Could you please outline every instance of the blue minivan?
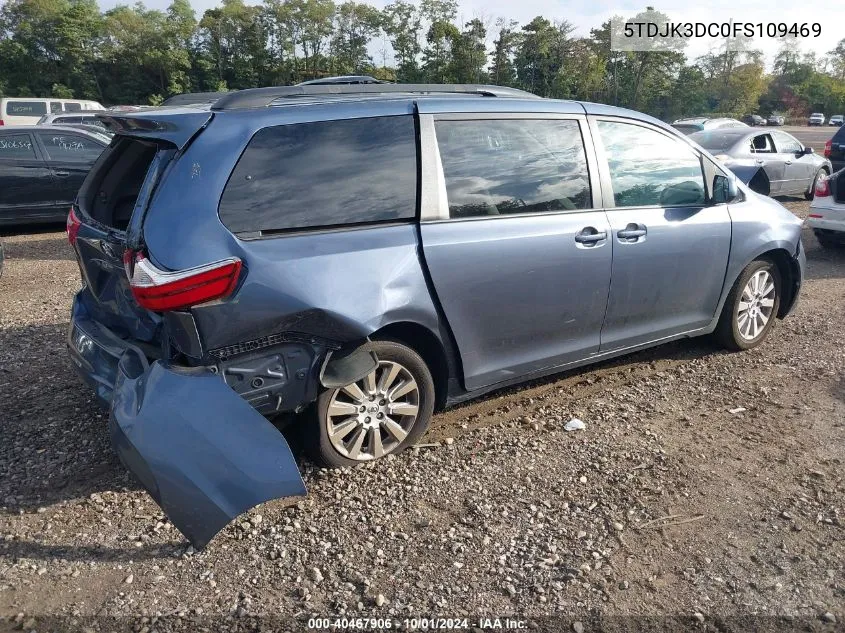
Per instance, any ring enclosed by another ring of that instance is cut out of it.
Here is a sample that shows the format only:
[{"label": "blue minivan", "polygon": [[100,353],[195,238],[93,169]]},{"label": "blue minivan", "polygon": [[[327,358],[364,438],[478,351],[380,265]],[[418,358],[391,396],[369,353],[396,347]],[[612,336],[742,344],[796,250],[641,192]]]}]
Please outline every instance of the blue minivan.
[{"label": "blue minivan", "polygon": [[83,284],[74,301],[67,344],[73,363],[109,409],[113,445],[123,461],[192,543],[201,548],[235,515],[270,498],[304,494],[304,485],[283,435],[273,423],[283,413],[303,430],[315,460],[327,466],[349,466],[398,452],[421,439],[434,411],[502,387],[681,338],[710,334],[731,350],[751,349],[766,338],[775,320],[790,313],[801,288],[804,262],[799,220],[776,202],[751,192],[703,150],[667,125],[640,113],[597,104],[542,99],[515,89],[474,85],[317,85],[233,91],[206,105],[103,115],[116,134],[85,180],[68,219],[68,235],[79,261]]}]

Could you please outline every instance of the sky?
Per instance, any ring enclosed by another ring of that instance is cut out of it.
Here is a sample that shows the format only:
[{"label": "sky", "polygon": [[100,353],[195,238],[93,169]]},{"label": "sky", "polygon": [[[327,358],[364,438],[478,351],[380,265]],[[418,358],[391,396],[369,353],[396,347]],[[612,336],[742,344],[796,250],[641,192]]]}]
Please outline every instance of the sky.
[{"label": "sky", "polygon": [[[651,4],[677,22],[735,22],[803,24],[818,22],[821,26],[821,36],[800,39],[800,51],[805,52],[815,51],[819,58],[832,50],[843,36],[840,23],[842,15],[828,9],[808,11],[807,4],[790,0],[707,0],[697,3],[686,0],[668,0],[661,2],[618,0],[603,2],[592,0],[573,0],[566,2],[546,0],[459,0],[458,22],[463,23],[478,16],[489,23],[488,48],[495,39],[495,19],[501,17],[518,20],[522,26],[539,14],[551,20],[567,20],[576,27],[575,35],[588,36],[590,31],[615,15],[631,18]],[[754,40],[755,47],[763,50],[769,69],[780,44],[778,38]],[[704,40],[691,40],[686,50],[688,60],[709,53],[715,42]],[[199,18],[206,9],[219,5],[218,0],[190,0]],[[135,0],[99,0],[102,8],[107,9],[120,4],[132,4]],[[374,63],[381,64],[381,43],[374,42],[370,50]],[[144,0],[148,8],[165,9],[171,0]],[[391,0],[368,0],[370,4],[382,9]],[[246,0],[249,5],[259,3]]]}]

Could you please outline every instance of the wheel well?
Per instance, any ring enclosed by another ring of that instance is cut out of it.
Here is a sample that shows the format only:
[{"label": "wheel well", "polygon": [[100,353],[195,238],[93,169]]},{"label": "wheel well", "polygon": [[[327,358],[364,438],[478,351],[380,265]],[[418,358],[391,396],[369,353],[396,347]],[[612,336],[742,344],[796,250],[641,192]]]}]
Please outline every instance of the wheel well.
[{"label": "wheel well", "polygon": [[776,266],[781,279],[781,285],[782,295],[778,313],[778,318],[783,318],[786,314],[792,304],[797,289],[796,287],[798,271],[796,271],[792,256],[785,249],[775,249],[762,254],[757,258],[769,258]]},{"label": "wheel well", "polygon": [[374,340],[392,339],[397,341],[416,351],[423,359],[431,372],[435,388],[435,410],[442,409],[445,404],[447,396],[449,379],[449,367],[445,352],[440,341],[428,328],[412,322],[397,322],[383,327],[369,337]]}]

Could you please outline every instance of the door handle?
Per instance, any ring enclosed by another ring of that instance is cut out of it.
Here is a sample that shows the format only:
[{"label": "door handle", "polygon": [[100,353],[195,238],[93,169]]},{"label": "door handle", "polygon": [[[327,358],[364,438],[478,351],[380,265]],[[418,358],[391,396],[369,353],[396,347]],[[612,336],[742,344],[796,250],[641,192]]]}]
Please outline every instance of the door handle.
[{"label": "door handle", "polygon": [[67,171],[55,171],[54,174],[58,177],[66,177],[70,175],[71,174]]},{"label": "door handle", "polygon": [[607,232],[605,231],[598,232],[594,227],[585,227],[580,232],[575,235],[575,241],[584,244],[594,244],[607,239]]},{"label": "door handle", "polygon": [[789,160],[787,160],[783,162],[787,165],[791,165],[793,161]]},{"label": "door handle", "polygon": [[621,239],[634,239],[645,236],[647,233],[646,227],[640,228],[629,228],[623,229],[617,232],[617,236]]}]

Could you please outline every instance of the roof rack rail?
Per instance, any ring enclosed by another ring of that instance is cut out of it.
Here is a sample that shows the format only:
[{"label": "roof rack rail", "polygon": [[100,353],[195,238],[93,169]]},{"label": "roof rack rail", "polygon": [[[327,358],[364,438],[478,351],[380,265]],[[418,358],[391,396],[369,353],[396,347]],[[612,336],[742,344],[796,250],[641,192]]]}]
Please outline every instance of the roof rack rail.
[{"label": "roof rack rail", "polygon": [[295,85],[299,86],[310,85],[338,85],[361,84],[389,84],[390,82],[377,79],[367,75],[345,75],[343,76],[336,76],[320,78],[301,82]]},{"label": "roof rack rail", "polygon": [[228,93],[215,102],[211,109],[215,111],[231,110],[241,108],[255,108],[271,106],[277,99],[286,98],[366,94],[463,94],[493,97],[541,98],[531,93],[513,88],[476,84],[313,84],[309,85],[286,86],[246,89]]}]

